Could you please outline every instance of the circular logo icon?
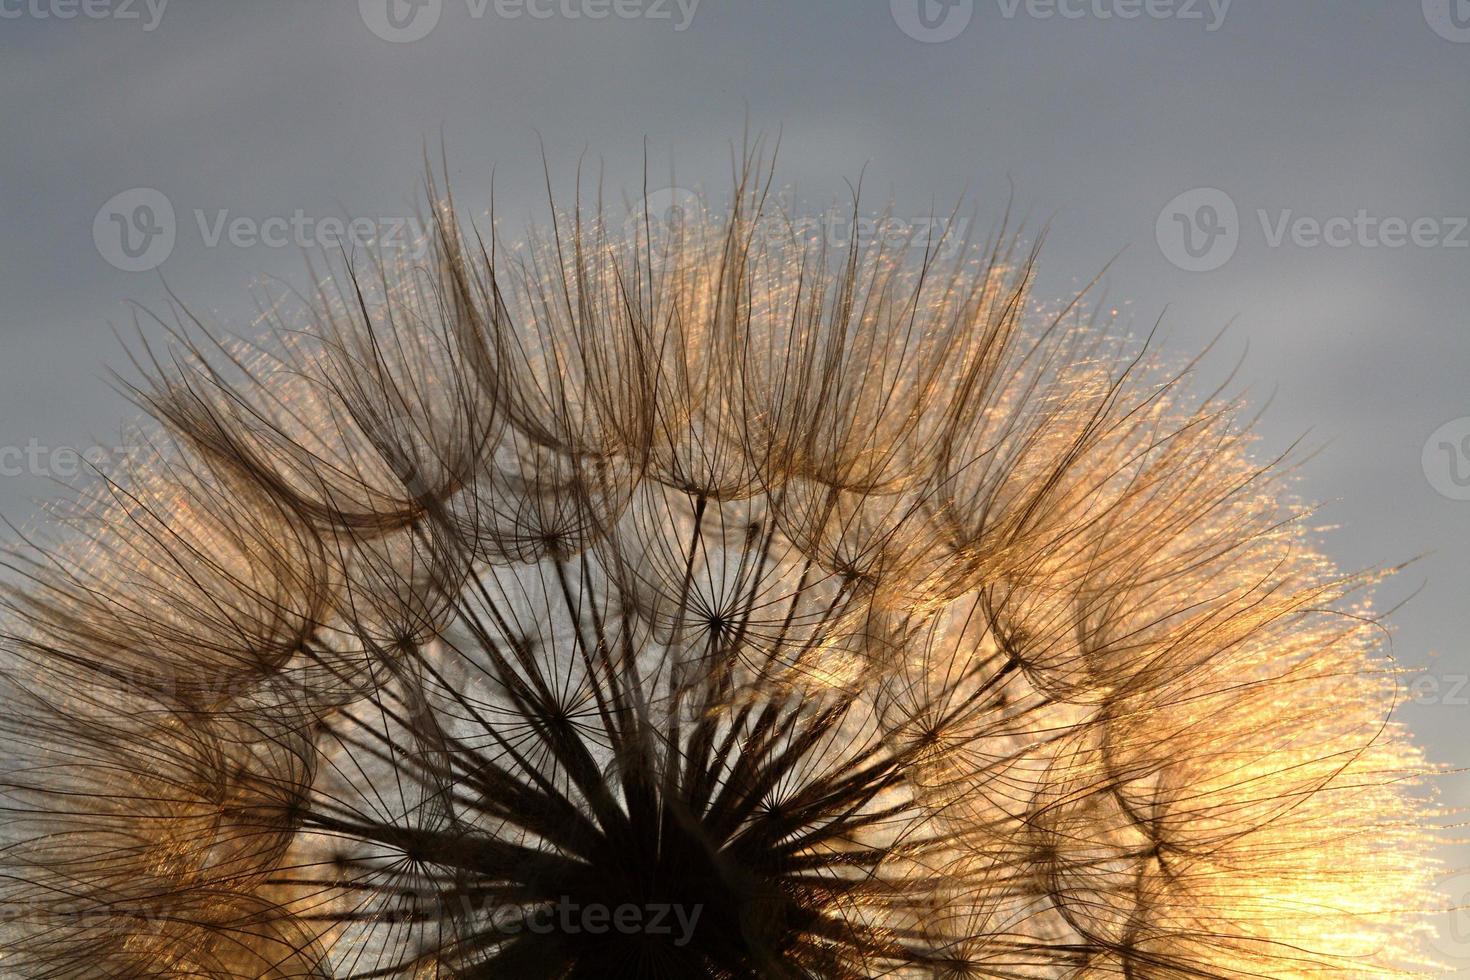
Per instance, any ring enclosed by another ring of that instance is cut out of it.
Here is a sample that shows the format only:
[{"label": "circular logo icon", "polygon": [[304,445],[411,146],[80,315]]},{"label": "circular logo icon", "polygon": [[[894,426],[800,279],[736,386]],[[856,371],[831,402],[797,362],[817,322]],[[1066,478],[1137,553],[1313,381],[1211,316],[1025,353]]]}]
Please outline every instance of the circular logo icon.
[{"label": "circular logo icon", "polygon": [[417,420],[409,416],[387,416],[363,421],[362,430],[372,448],[382,459],[382,464],[413,498],[441,490],[441,472],[440,459],[429,441],[428,420]]},{"label": "circular logo icon", "polygon": [[1430,940],[1430,949],[1444,960],[1444,965],[1452,967],[1470,963],[1470,872],[1456,872],[1440,885],[1441,894],[1450,902],[1451,909],[1437,917],[1439,927]]},{"label": "circular logo icon", "polygon": [[148,271],[158,267],[170,256],[176,241],[176,217],[172,203],[162,192],[151,188],[133,188],[112,196],[98,211],[93,222],[93,238],[97,250],[108,263],[123,271],[132,272]]},{"label": "circular logo icon", "polygon": [[1470,501],[1470,417],[1462,417],[1442,425],[1432,433],[1423,446],[1421,460],[1424,473],[1431,487],[1442,496],[1452,500]]},{"label": "circular logo icon", "polygon": [[427,36],[437,26],[442,12],[443,0],[359,0],[359,10],[363,21],[372,33],[383,40],[396,43],[405,43],[419,40]]},{"label": "circular logo icon", "polygon": [[958,37],[968,26],[974,14],[974,0],[890,0],[891,13],[895,22],[904,33],[915,40],[926,43],[941,43]]},{"label": "circular logo icon", "polygon": [[1458,43],[1470,43],[1470,0],[1423,0],[1423,10],[1426,21],[1436,34],[1450,41]]},{"label": "circular logo icon", "polygon": [[1240,241],[1240,227],[1237,207],[1231,197],[1223,191],[1215,188],[1197,188],[1179,195],[1169,202],[1161,212],[1156,223],[1156,240],[1164,257],[1178,268],[1193,272],[1206,272],[1221,268],[1233,257]]},{"label": "circular logo icon", "polygon": [[704,201],[698,193],[683,187],[669,187],[651,192],[629,213],[625,221],[624,232],[627,241],[645,243],[656,266],[671,262],[680,232],[693,228],[704,212]]},{"label": "circular logo icon", "polygon": [[390,416],[372,420],[364,425],[363,431],[369,442],[381,457],[385,466],[411,496],[418,497],[432,493],[441,488],[439,461],[429,440],[427,432],[428,420],[420,421],[408,416]]}]

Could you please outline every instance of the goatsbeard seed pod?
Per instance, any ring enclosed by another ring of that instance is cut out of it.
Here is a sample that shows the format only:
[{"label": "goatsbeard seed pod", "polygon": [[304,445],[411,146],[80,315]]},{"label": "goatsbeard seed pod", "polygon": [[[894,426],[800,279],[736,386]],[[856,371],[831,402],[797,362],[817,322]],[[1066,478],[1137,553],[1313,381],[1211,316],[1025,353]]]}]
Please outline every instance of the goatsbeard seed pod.
[{"label": "goatsbeard seed pod", "polygon": [[4,973],[21,977],[369,978],[1362,977],[1414,970],[1428,895],[1427,809],[1414,790],[1426,764],[1387,714],[1393,692],[1362,595],[1370,577],[1340,575],[1312,551],[1278,466],[1253,463],[1234,403],[1187,400],[1188,377],[1101,328],[1075,304],[1048,312],[1029,299],[1031,260],[1006,244],[811,242],[744,179],[727,214],[688,213],[668,226],[576,213],[516,248],[466,232],[448,205],[436,207],[431,256],[348,267],[251,346],[178,330],[135,392],[157,427],[70,516],[64,541],[17,554],[4,643]]}]

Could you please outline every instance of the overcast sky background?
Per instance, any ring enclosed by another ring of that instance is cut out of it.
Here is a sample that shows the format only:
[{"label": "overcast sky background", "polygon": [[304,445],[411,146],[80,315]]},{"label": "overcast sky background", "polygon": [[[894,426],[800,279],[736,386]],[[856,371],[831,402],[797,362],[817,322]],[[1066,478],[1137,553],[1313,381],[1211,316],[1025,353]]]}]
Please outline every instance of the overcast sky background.
[{"label": "overcast sky background", "polygon": [[[1470,436],[1470,0],[1177,0],[1061,0],[1067,16],[1035,0],[850,0],[424,0],[399,3],[397,28],[379,0],[130,0],[0,0],[0,448],[0,516],[26,525],[70,448],[113,445],[128,408],[106,385],[105,368],[124,363],[111,326],[130,322],[129,301],[162,310],[166,283],[199,313],[248,331],[251,285],[270,275],[304,283],[299,248],[209,242],[197,219],[374,216],[414,215],[426,148],[446,138],[455,193],[477,211],[487,205],[492,166],[501,215],[539,214],[544,199],[538,133],[563,190],[584,148],[614,198],[637,197],[645,138],[661,185],[672,156],[679,185],[722,190],[743,125],[784,134],[778,178],[825,202],[863,170],[867,200],[919,217],[963,199],[987,222],[1011,201],[1035,226],[1050,221],[1040,294],[1061,297],[1122,253],[1104,278],[1108,299],[1138,331],[1163,315],[1168,348],[1183,356],[1231,325],[1209,370],[1222,375],[1243,355],[1241,379],[1268,410],[1263,451],[1281,450],[1300,434],[1324,449],[1303,471],[1302,494],[1324,503],[1325,547],[1345,568],[1422,558],[1380,593],[1380,606],[1414,596],[1395,617],[1395,658],[1425,672],[1402,714],[1443,764],[1470,766],[1470,501]],[[134,246],[151,224],[137,188],[156,190],[175,211],[174,237],[131,259],[122,248],[119,214]],[[1338,221],[1333,245],[1273,235],[1283,216]],[[1470,802],[1464,780],[1446,784],[1453,802]]]}]

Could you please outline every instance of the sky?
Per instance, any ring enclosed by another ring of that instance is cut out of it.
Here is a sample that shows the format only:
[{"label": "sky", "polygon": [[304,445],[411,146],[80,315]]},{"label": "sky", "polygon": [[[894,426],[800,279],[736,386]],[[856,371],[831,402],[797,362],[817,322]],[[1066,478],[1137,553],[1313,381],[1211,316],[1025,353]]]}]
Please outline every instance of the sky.
[{"label": "sky", "polygon": [[[1442,765],[1470,766],[1470,188],[1470,0],[321,0],[0,0],[0,517],[27,527],[78,460],[114,445],[133,410],[109,383],[137,309],[165,310],[170,292],[222,329],[251,332],[252,288],[274,279],[305,283],[304,251],[318,254],[339,235],[334,219],[362,217],[361,237],[401,235],[417,214],[426,161],[445,148],[456,197],[482,210],[493,192],[500,215],[537,215],[545,200],[542,146],[558,188],[571,187],[578,161],[616,199],[641,197],[646,154],[655,190],[726,187],[732,149],[747,128],[782,137],[777,178],[814,200],[839,200],[860,176],[865,197],[914,222],[957,205],[989,224],[1009,210],[1031,231],[1047,228],[1037,294],[1064,298],[1102,272],[1101,296],[1138,333],[1161,321],[1164,348],[1183,358],[1225,331],[1203,371],[1236,378],[1262,416],[1263,456],[1302,440],[1317,451],[1301,471],[1300,495],[1321,504],[1322,546],[1345,569],[1413,562],[1379,591],[1379,607],[1394,607],[1392,656],[1407,669],[1402,717]],[[1470,916],[1441,942],[1470,971]],[[1465,779],[1445,780],[1446,798],[1470,803]],[[1470,875],[1452,884],[1470,898]]]}]

